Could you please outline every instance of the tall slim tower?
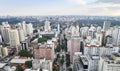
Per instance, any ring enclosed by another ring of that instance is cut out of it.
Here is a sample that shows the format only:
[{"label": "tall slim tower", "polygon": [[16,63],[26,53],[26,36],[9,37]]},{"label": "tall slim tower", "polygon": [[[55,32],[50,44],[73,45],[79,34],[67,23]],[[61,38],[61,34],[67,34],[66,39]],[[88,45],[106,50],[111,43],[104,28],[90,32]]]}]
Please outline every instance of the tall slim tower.
[{"label": "tall slim tower", "polygon": [[104,31],[106,31],[110,28],[111,22],[109,21],[104,21],[103,28]]},{"label": "tall slim tower", "polygon": [[60,33],[60,24],[58,22],[57,27],[57,32]]},{"label": "tall slim tower", "polygon": [[25,36],[27,36],[26,29],[26,22],[24,20],[21,24],[21,26],[24,32]]}]

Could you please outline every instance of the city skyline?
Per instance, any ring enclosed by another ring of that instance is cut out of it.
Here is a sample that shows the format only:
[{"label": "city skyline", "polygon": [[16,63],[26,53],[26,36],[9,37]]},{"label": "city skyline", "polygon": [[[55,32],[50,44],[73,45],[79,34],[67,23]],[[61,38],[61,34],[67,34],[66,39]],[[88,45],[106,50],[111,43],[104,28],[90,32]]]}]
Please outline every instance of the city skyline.
[{"label": "city skyline", "polygon": [[90,15],[95,16],[93,15],[100,16],[120,16],[120,0],[114,0],[116,1],[110,0],[33,0],[35,1],[31,0],[1,0],[0,3],[0,16],[8,16],[6,15],[15,16],[28,16],[45,15]]}]

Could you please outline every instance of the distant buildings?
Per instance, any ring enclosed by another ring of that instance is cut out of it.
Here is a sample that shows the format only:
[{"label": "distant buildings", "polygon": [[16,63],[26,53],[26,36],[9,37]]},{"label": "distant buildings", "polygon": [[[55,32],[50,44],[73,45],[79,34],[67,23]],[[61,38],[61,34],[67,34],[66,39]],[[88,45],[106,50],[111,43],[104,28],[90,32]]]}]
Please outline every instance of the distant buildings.
[{"label": "distant buildings", "polygon": [[73,26],[75,25],[71,25],[71,26],[65,29],[65,32],[66,36],[75,37],[81,36],[80,35],[80,33],[79,30],[80,32],[79,28],[80,30],[79,25]]},{"label": "distant buildings", "polygon": [[57,27],[57,32],[60,33],[60,24],[58,22]]},{"label": "distant buildings", "polygon": [[104,31],[106,31],[110,28],[111,24],[111,22],[109,21],[104,21],[103,28]]}]

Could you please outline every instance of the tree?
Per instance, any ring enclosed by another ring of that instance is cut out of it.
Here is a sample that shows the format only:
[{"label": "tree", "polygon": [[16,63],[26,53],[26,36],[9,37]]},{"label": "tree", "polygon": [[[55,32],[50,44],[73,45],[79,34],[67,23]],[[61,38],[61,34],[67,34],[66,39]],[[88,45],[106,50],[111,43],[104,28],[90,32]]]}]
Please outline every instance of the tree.
[{"label": "tree", "polygon": [[19,53],[20,56],[28,57],[32,57],[32,56],[31,52],[30,52],[26,50],[21,50]]},{"label": "tree", "polygon": [[31,68],[32,66],[32,61],[26,61],[25,64],[27,67],[27,68]]},{"label": "tree", "polygon": [[61,62],[62,66],[64,62],[64,61],[63,57],[60,62]]},{"label": "tree", "polygon": [[18,64],[16,71],[24,71],[22,67],[19,65]]},{"label": "tree", "polygon": [[70,66],[70,55],[68,54],[66,54],[66,65],[67,67]]},{"label": "tree", "polygon": [[55,52],[60,52],[61,49],[59,44],[55,50]]},{"label": "tree", "polygon": [[69,68],[68,71],[72,71],[72,68]]}]

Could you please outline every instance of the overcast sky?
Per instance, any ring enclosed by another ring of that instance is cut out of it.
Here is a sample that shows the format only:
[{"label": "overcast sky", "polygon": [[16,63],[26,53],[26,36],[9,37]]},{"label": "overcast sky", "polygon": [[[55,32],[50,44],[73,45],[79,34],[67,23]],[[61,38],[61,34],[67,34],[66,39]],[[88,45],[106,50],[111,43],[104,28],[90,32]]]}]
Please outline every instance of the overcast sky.
[{"label": "overcast sky", "polygon": [[89,15],[106,16],[120,16],[120,0],[0,0],[0,15],[5,16],[3,15],[19,16],[38,15]]}]

